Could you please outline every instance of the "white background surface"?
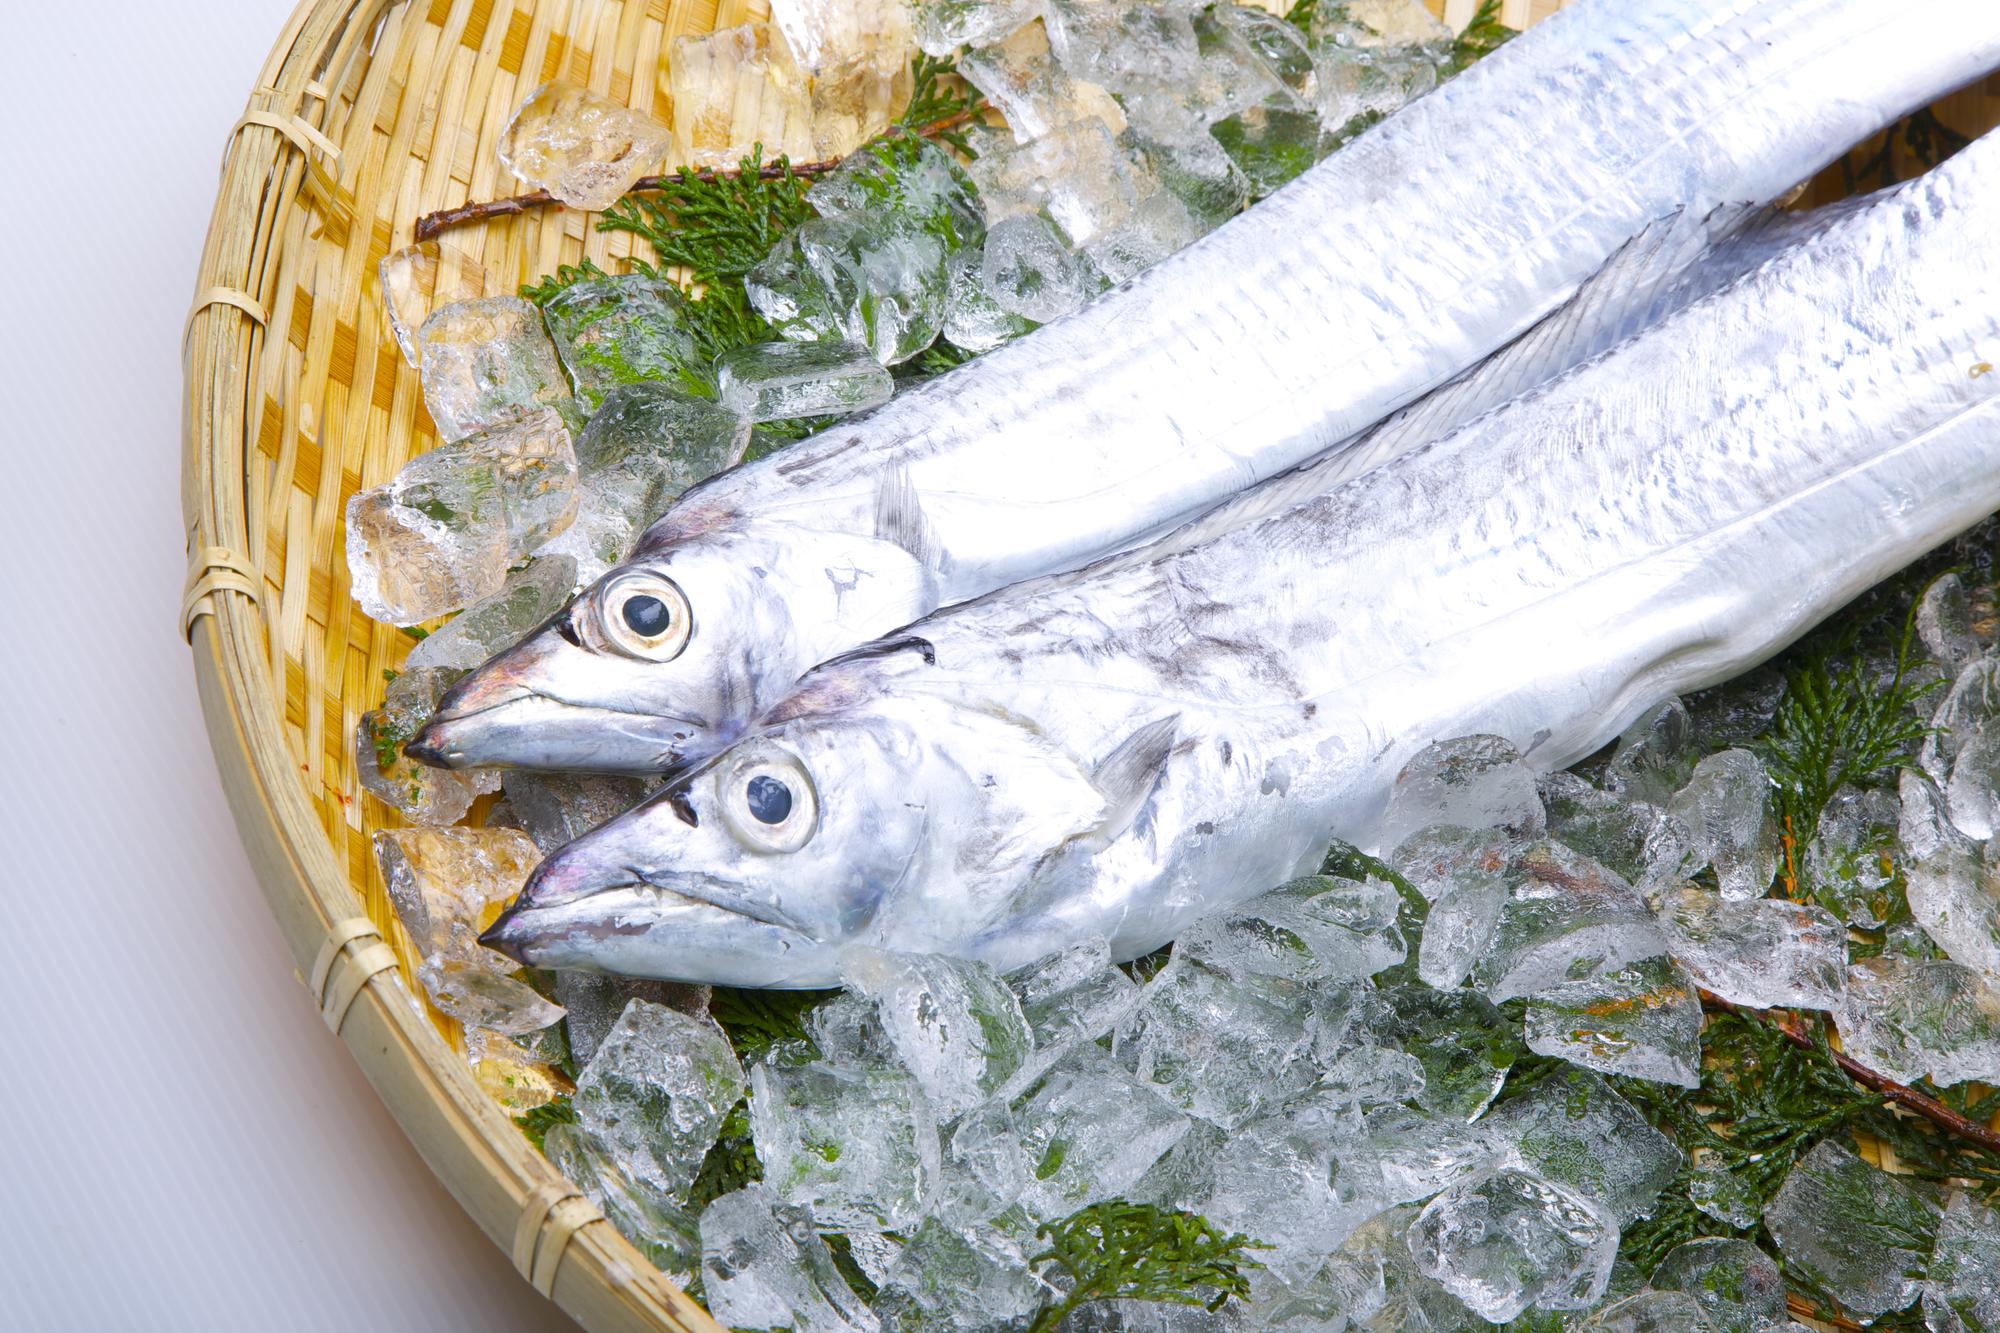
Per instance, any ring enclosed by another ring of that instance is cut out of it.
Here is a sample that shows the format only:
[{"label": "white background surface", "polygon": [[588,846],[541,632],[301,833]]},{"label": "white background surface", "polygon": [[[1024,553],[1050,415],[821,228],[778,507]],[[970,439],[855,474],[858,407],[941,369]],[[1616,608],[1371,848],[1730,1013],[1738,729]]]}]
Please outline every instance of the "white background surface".
[{"label": "white background surface", "polygon": [[0,1131],[0,1327],[12,1330],[512,1330],[574,1327],[521,1280],[430,1174],[309,1003],[239,845],[201,724],[188,651],[175,632],[185,560],[178,501],[181,333],[227,134],[290,10],[288,0],[48,5],[11,0],[0,56],[0,123],[6,127],[0,214],[0,571]]}]

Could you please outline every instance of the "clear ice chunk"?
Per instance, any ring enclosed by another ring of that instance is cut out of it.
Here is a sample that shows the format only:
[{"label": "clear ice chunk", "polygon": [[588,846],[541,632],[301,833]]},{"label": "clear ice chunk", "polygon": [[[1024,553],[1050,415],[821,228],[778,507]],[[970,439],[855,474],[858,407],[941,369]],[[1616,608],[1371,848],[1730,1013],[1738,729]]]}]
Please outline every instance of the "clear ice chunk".
[{"label": "clear ice chunk", "polygon": [[1440,824],[1469,830],[1498,828],[1525,842],[1546,833],[1545,813],[1536,787],[1535,776],[1509,742],[1497,736],[1468,736],[1432,744],[1409,761],[1397,778],[1377,830],[1382,850],[1393,850],[1414,832]]},{"label": "clear ice chunk", "polygon": [[1046,21],[1049,45],[1062,66],[1075,77],[1097,84],[1115,95],[1166,92],[1189,86],[1201,76],[1199,43],[1185,8],[1138,0],[1049,0]]},{"label": "clear ice chunk", "polygon": [[1980,973],[1951,961],[1884,957],[1862,960],[1848,969],[1848,990],[1835,1015],[1845,1052],[1866,1066],[1906,1084],[1928,1076],[1936,1086],[1945,1087],[1971,1079],[2000,1082],[2000,1000]]},{"label": "clear ice chunk", "polygon": [[1723,898],[1737,902],[1763,897],[1776,873],[1779,849],[1777,823],[1771,808],[1771,782],[1760,760],[1746,750],[1725,750],[1699,761],[1687,786],[1672,798],[1648,842],[1649,880],[1657,884],[1687,879],[1705,866],[1713,867]]},{"label": "clear ice chunk", "polygon": [[698,362],[683,294],[673,283],[636,273],[572,283],[543,307],[544,322],[558,357],[571,382],[576,399],[586,412],[595,412],[607,394],[617,385],[652,379],[686,384],[693,370],[706,368]]},{"label": "clear ice chunk", "polygon": [[495,148],[500,164],[530,186],[548,190],[559,202],[588,211],[602,211],[615,202],[668,153],[674,140],[669,128],[604,96],[558,79],[542,84],[522,103],[501,133]]},{"label": "clear ice chunk", "polygon": [[1134,165],[1182,201],[1198,228],[1205,234],[1240,212],[1249,200],[1250,188],[1247,177],[1212,136],[1205,132],[1179,137],[1157,138],[1129,130],[1119,137]]},{"label": "clear ice chunk", "polygon": [[1311,167],[1322,155],[1321,119],[1314,111],[1280,106],[1257,105],[1223,118],[1210,127],[1211,134],[1243,172],[1249,184],[1251,199],[1268,197]]},{"label": "clear ice chunk", "polygon": [[525,567],[509,573],[499,591],[468,608],[418,643],[405,660],[404,671],[435,667],[469,671],[513,645],[560,610],[577,585],[577,563],[567,556],[553,555],[532,558]]},{"label": "clear ice chunk", "polygon": [[1315,11],[1308,29],[1311,39],[1339,47],[1365,49],[1421,45],[1436,42],[1449,43],[1454,38],[1450,28],[1433,15],[1422,0],[1347,0]]},{"label": "clear ice chunk", "polygon": [[1607,787],[1617,795],[1652,806],[1665,807],[1687,784],[1705,753],[1696,724],[1679,699],[1670,699],[1644,712],[1619,738],[1605,775]]},{"label": "clear ice chunk", "polygon": [[634,998],[579,1074],[573,1104],[580,1123],[607,1145],[626,1174],[677,1200],[683,1200],[729,1111],[742,1097],[748,1084],[730,1043],[716,1026],[667,1007]]},{"label": "clear ice chunk", "polygon": [[2000,658],[1980,657],[1962,669],[1931,719],[1935,730],[1925,738],[1919,753],[1919,762],[1924,771],[1941,784],[1946,782],[1956,757],[1986,721],[2000,714]]},{"label": "clear ice chunk", "polygon": [[[1389,1208],[1364,1221],[1329,1257],[1309,1285],[1323,1292],[1328,1307],[1374,1333],[1486,1333],[1492,1326],[1468,1310],[1462,1301],[1420,1270],[1405,1237],[1421,1209],[1412,1203]],[[1304,1282],[1294,1282],[1293,1291],[1309,1286]]]},{"label": "clear ice chunk", "polygon": [[1892,913],[1899,856],[1897,834],[1902,808],[1896,793],[1879,789],[1861,789],[1843,783],[1825,805],[1804,858],[1803,877],[1812,897],[1849,925],[1863,929],[1880,928]]},{"label": "clear ice chunk", "polygon": [[751,1069],[753,1141],[768,1185],[793,1203],[809,1205],[823,1223],[847,1229],[894,1229],[912,1225],[923,1215],[927,1188],[941,1158],[933,1112],[915,1079],[902,1069],[885,1065],[834,1065],[815,1063],[788,1069],[760,1063]]},{"label": "clear ice chunk", "polygon": [[1281,1113],[1249,1122],[1231,1133],[1214,1160],[1212,1196],[1201,1207],[1202,1215],[1221,1230],[1246,1234],[1272,1248],[1257,1255],[1281,1279],[1295,1282],[1314,1273],[1328,1252],[1383,1206],[1384,1200],[1357,1193],[1338,1195],[1333,1188],[1336,1140],[1326,1129]]},{"label": "clear ice chunk", "polygon": [[1008,975],[1008,979],[1032,1032],[1037,1048],[1048,1049],[1065,1042],[1092,1041],[1107,1033],[1134,1009],[1138,988],[1120,969],[1110,965],[1108,942],[1099,934]]},{"label": "clear ice chunk", "polygon": [[620,1234],[633,1244],[648,1261],[678,1283],[684,1286],[700,1265],[701,1245],[697,1222],[677,1201],[623,1173],[608,1147],[578,1123],[556,1123],[544,1133],[543,1153],[552,1166],[591,1200]]},{"label": "clear ice chunk", "polygon": [[401,748],[433,715],[442,693],[464,673],[452,668],[404,668],[387,687],[383,708],[366,712],[357,720],[354,747],[357,780],[366,791],[400,812],[405,822],[416,826],[441,827],[458,823],[478,796],[498,789],[499,775],[491,770],[448,771],[406,759]]},{"label": "clear ice chunk", "polygon": [[1427,1205],[1408,1229],[1408,1242],[1420,1270],[1438,1281],[1477,1314],[1495,1322],[1509,1321],[1533,1304],[1546,1309],[1583,1309],[1598,1300],[1608,1284],[1619,1237],[1617,1221],[1603,1206],[1522,1166],[1501,1166],[1448,1188]]},{"label": "clear ice chunk", "polygon": [[577,464],[570,433],[558,412],[545,408],[416,456],[386,484],[352,495],[346,506],[346,552],[352,594],[366,615],[381,622],[408,626],[487,598],[504,588],[509,564],[539,547],[573,521],[577,503]]},{"label": "clear ice chunk", "polygon": [[1710,1149],[1698,1148],[1691,1153],[1690,1170],[1686,1185],[1689,1200],[1701,1212],[1738,1230],[1756,1227],[1759,1221],[1761,1202],[1754,1188],[1728,1169],[1728,1163]]},{"label": "clear ice chunk", "polygon": [[1974,628],[1972,608],[1963,582],[1956,573],[1947,573],[1933,582],[1923,593],[1915,611],[1915,629],[1924,647],[1937,662],[1947,679],[1956,679],[1967,665],[1982,656],[1984,646]]},{"label": "clear ice chunk", "polygon": [[967,248],[953,255],[947,266],[948,286],[943,336],[956,346],[975,353],[990,350],[1037,327],[1034,322],[1001,308],[986,291],[984,277],[984,250]]},{"label": "clear ice chunk", "polygon": [[1953,961],[1978,970],[1988,977],[2000,977],[2000,897],[1980,847],[1966,839],[1943,814],[1937,792],[1921,774],[1905,768],[1900,777],[1901,816],[1898,833],[1904,855],[1906,899],[1912,916]]},{"label": "clear ice chunk", "polygon": [[882,1280],[871,1308],[883,1321],[884,1333],[973,1333],[1033,1317],[1043,1305],[1059,1298],[1058,1293],[1031,1268],[1019,1241],[993,1226],[975,1223],[961,1228],[948,1226],[933,1218],[925,1218]]},{"label": "clear ice chunk", "polygon": [[1316,107],[1322,130],[1322,156],[1338,149],[1379,118],[1386,117],[1436,87],[1448,69],[1451,51],[1449,45],[1352,47],[1320,42],[1314,48],[1316,71]]},{"label": "clear ice chunk", "polygon": [[629,555],[638,537],[690,486],[740,461],[751,441],[751,424],[740,415],[662,383],[625,384],[609,391],[576,444],[579,467],[579,502],[576,520],[541,551],[547,554],[566,554],[575,560],[579,581],[588,585]]},{"label": "clear ice chunk", "polygon": [[994,1093],[1022,1064],[1036,1042],[1013,992],[988,964],[934,955],[896,953],[857,945],[841,953],[842,979],[852,988],[877,1002],[879,1020],[905,1066],[914,1074],[941,1115],[968,1111]]},{"label": "clear ice chunk", "polygon": [[463,1029],[467,1062],[477,1084],[512,1116],[550,1103],[573,1090],[571,1082],[554,1061],[561,1060],[561,1027],[551,1026],[526,1035],[533,1048],[503,1034],[476,1028]]},{"label": "clear ice chunk", "polygon": [[1764,1221],[1777,1241],[1789,1268],[1794,1267],[1854,1312],[1868,1317],[1903,1308],[1917,1297],[1926,1262],[1940,1228],[1944,1197],[1941,1186],[1883,1172],[1830,1138],[1819,1143],[1795,1165],[1764,1211]]},{"label": "clear ice chunk", "polygon": [[1237,1126],[1269,1103],[1312,1084],[1317,1074],[1310,1056],[1316,1033],[1311,1023],[1310,996],[1304,985],[1279,977],[1248,974],[1235,978],[1188,959],[1169,977],[1157,978],[1138,1016],[1121,1033],[1117,1051],[1128,1066],[1135,1066],[1139,1079],[1175,1106],[1227,1129]]},{"label": "clear ice chunk", "polygon": [[[570,1055],[580,1065],[587,1064],[634,999],[669,1007],[698,1020],[706,1020],[711,989],[706,986],[568,970],[555,972],[554,989],[557,1001],[568,1011],[565,1027]],[[556,774],[542,776],[571,777],[578,776]]]},{"label": "clear ice chunk", "polygon": [[1548,817],[1550,837],[1600,863],[1633,884],[1643,881],[1646,868],[1644,853],[1645,842],[1660,812],[1658,807],[1613,790],[1601,789],[1584,776],[1565,770],[1547,774],[1537,783]]},{"label": "clear ice chunk", "polygon": [[810,103],[814,153],[819,159],[843,158],[885,131],[910,99],[915,42],[907,0],[771,0],[771,18],[810,83]]},{"label": "clear ice chunk", "polygon": [[1558,1056],[1589,1069],[1693,1087],[1699,1085],[1701,1009],[1694,987],[1679,966],[1663,957],[1630,964],[1614,971],[1556,985],[1530,996],[1525,1021],[1526,1044],[1537,1054]]},{"label": "clear ice chunk", "polygon": [[[1966,1333],[1995,1333],[2000,1330],[2000,1212],[1974,1201],[1966,1191],[1954,1191],[1945,1209],[1928,1268],[1923,1297],[1926,1320],[1933,1332],[1938,1333],[1943,1311],[1948,1311]],[[1933,1322],[1932,1310],[1937,1309],[1940,1317]]]},{"label": "clear ice chunk", "polygon": [[437,306],[419,328],[417,339],[425,404],[442,440],[455,441],[541,407],[558,405],[569,396],[561,366],[543,325],[540,311],[530,302],[516,297],[491,297]]},{"label": "clear ice chunk", "polygon": [[1060,228],[1070,245],[1088,245],[1126,221],[1139,199],[1130,163],[1102,119],[1090,117],[1055,126],[1047,134],[1014,148],[986,152],[968,168],[984,204],[989,228],[1017,215],[1044,213]]},{"label": "clear ice chunk", "polygon": [[1984,842],[2000,830],[2000,791],[1996,791],[1996,783],[2000,783],[2000,719],[1989,718],[1975,725],[1955,755],[1945,790],[1951,821],[1967,837]]},{"label": "clear ice chunk", "polygon": [[1644,1290],[1617,1301],[1604,1303],[1590,1314],[1586,1327],[1604,1333],[1715,1333],[1706,1321],[1702,1307],[1694,1296],[1680,1291]]},{"label": "clear ice chunk", "polygon": [[1648,1124],[1641,1113],[1593,1072],[1571,1070],[1548,1077],[1494,1110],[1480,1124],[1493,1141],[1510,1148],[1539,1173],[1603,1204],[1622,1227],[1652,1214],[1661,1192],[1672,1182],[1686,1157],[1670,1138]]},{"label": "clear ice chunk", "polygon": [[[1337,1198],[1344,1203],[1362,1201],[1372,1206],[1423,1199],[1495,1163],[1496,1155],[1491,1138],[1482,1126],[1451,1118],[1433,1117],[1396,1104],[1365,1112],[1358,1129],[1345,1122],[1351,1112],[1318,1117],[1339,1164],[1331,1181]],[[1332,1108],[1325,1092],[1315,1092],[1311,1102],[1295,1103],[1294,1118],[1304,1123],[1312,1118],[1297,1113],[1308,1105]]]},{"label": "clear ice chunk", "polygon": [[1842,1002],[1848,948],[1845,927],[1822,907],[1779,900],[1731,902],[1698,885],[1686,884],[1666,899],[1662,915],[1673,957],[1687,969],[1697,984],[1731,1002],[1756,1008],[1834,1009]]},{"label": "clear ice chunk", "polygon": [[1295,981],[1358,980],[1403,962],[1408,952],[1399,927],[1401,899],[1393,885],[1374,879],[1360,882],[1315,874],[1291,881],[1258,899],[1207,916],[1186,929],[1175,945],[1179,954],[1236,979],[1257,976],[1283,977]]},{"label": "clear ice chunk", "polygon": [[1030,1176],[1018,1129],[1009,1106],[997,1099],[959,1117],[944,1145],[938,1184],[927,1202],[931,1215],[953,1226],[964,1226],[1005,1214],[1019,1198]]},{"label": "clear ice chunk", "polygon": [[1189,245],[1201,236],[1203,230],[1178,196],[1162,188],[1140,202],[1124,222],[1083,249],[1082,253],[1111,284],[1123,282]]},{"label": "clear ice chunk", "polygon": [[1366,1038],[1389,1045],[1415,1058],[1422,1070],[1422,1086],[1412,1096],[1427,1110],[1441,1117],[1470,1121],[1479,1116],[1498,1093],[1511,1062],[1494,1054],[1505,1048],[1506,1025],[1495,1006],[1483,996],[1464,990],[1443,991],[1424,985],[1406,985],[1379,993],[1384,1006],[1372,1013],[1366,1023]]},{"label": "clear ice chunk", "polygon": [[1418,975],[1424,982],[1443,990],[1457,987],[1486,953],[1519,875],[1512,862],[1512,839],[1501,829],[1468,830],[1446,825],[1420,830],[1404,840],[1391,857],[1392,864],[1431,903],[1418,952]]},{"label": "clear ice chunk", "polygon": [[1512,863],[1518,873],[1485,952],[1472,964],[1472,984],[1496,1001],[1546,990],[1554,985],[1667,952],[1667,940],[1646,903],[1632,887],[1609,870],[1553,841],[1542,841],[1523,850]]},{"label": "clear ice chunk", "polygon": [[812,1209],[788,1204],[764,1184],[754,1184],[716,1199],[701,1213],[699,1224],[702,1255],[702,1289],[709,1311],[723,1328],[790,1329],[797,1333],[878,1333],[881,1324],[842,1279],[829,1249],[818,1233]]},{"label": "clear ice chunk", "polygon": [[922,50],[935,57],[949,56],[960,47],[982,48],[994,45],[1040,16],[1044,7],[1043,0],[913,0],[911,7],[917,43]]},{"label": "clear ice chunk", "polygon": [[437,306],[483,298],[489,294],[490,281],[483,263],[446,244],[434,240],[417,243],[386,255],[378,264],[377,277],[389,330],[412,368],[422,365],[417,332]]},{"label": "clear ice chunk", "polygon": [[783,342],[752,345],[724,352],[714,362],[722,407],[757,422],[798,417],[849,413],[887,401],[893,394],[893,380],[868,346],[842,342]]},{"label": "clear ice chunk", "polygon": [[1014,30],[1005,40],[964,54],[958,62],[959,73],[1002,113],[1016,143],[1024,144],[1044,136],[1057,127],[1096,117],[1115,134],[1126,126],[1118,101],[1097,84],[1076,80],[1053,58],[1043,25],[1028,23]]},{"label": "clear ice chunk", "polygon": [[699,36],[684,36],[673,39],[662,75],[674,113],[674,131],[686,163],[700,169],[730,170],[759,150],[765,162],[783,155],[798,163],[815,159],[812,86],[777,27],[767,23],[748,23]]},{"label": "clear ice chunk", "polygon": [[916,228],[936,236],[950,254],[978,244],[985,230],[985,214],[970,176],[950,155],[927,140],[900,129],[869,144],[846,159],[838,169],[822,177],[807,193],[808,200],[823,218],[851,213],[893,217],[898,225]]},{"label": "clear ice chunk", "polygon": [[434,956],[417,965],[416,974],[435,1008],[469,1028],[482,1029],[504,1035],[520,1035],[546,1028],[563,1018],[564,1011],[523,982],[496,970],[509,961],[495,954],[492,961],[472,961],[462,957]]},{"label": "clear ice chunk", "polygon": [[1038,215],[1024,214],[1002,219],[987,234],[982,267],[982,286],[987,297],[1003,312],[1043,324],[1078,308],[1100,289],[1101,280],[1089,264],[1073,255],[1048,222]]},{"label": "clear ice chunk", "polygon": [[884,365],[897,364],[921,353],[943,329],[948,288],[947,245],[939,236],[894,216],[856,212],[813,219],[785,234],[765,260],[750,270],[744,280],[751,304],[783,337],[801,341],[843,341],[867,346]]},{"label": "clear ice chunk", "polygon": [[1711,1333],[1759,1333],[1768,1322],[1785,1318],[1786,1292],[1782,1274],[1774,1261],[1748,1239],[1702,1238],[1679,1245],[1662,1259],[1650,1282],[1656,1290],[1689,1293],[1699,1306],[1701,1316]]},{"label": "clear ice chunk", "polygon": [[[1063,1218],[1087,1204],[1121,1195],[1187,1132],[1191,1121],[1093,1045],[1086,1044],[1068,1053],[1036,1083],[1014,1112],[1028,1174],[1019,1200],[1032,1217]],[[1116,1133],[1104,1133],[1106,1126],[1116,1126]]]}]

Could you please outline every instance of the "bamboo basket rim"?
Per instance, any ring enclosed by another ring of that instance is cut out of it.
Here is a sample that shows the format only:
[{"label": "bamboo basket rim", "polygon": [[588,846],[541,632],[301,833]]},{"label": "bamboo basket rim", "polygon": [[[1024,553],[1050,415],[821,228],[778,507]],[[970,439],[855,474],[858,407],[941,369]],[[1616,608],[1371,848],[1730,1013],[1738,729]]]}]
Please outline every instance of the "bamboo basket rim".
[{"label": "bamboo basket rim", "polygon": [[[590,1330],[722,1333],[720,1325],[644,1258],[538,1153],[475,1077],[409,979],[410,952],[393,913],[371,908],[350,847],[337,849],[328,822],[365,803],[349,772],[315,773],[327,745],[298,753],[287,646],[309,599],[325,597],[328,621],[361,617],[348,599],[337,512],[367,473],[401,464],[392,456],[320,465],[326,498],[311,497],[311,535],[291,529],[282,566],[269,559],[273,528],[262,492],[308,470],[290,440],[317,446],[317,422],[333,437],[325,367],[344,356],[376,399],[385,373],[394,374],[401,448],[430,423],[411,399],[416,375],[398,361],[389,371],[371,339],[369,278],[380,253],[409,243],[414,218],[463,185],[430,162],[424,189],[410,190],[405,161],[373,174],[381,194],[366,198],[374,136],[386,111],[398,126],[440,88],[464,96],[465,123],[446,123],[457,107],[437,111],[431,153],[459,159],[465,132],[512,110],[491,74],[516,45],[556,62],[593,49],[549,32],[561,10],[586,41],[606,36],[603,15],[616,12],[620,44],[647,22],[671,34],[708,31],[720,16],[713,0],[301,0],[281,30],[227,144],[183,338],[182,506],[189,564],[181,624],[193,652],[198,696],[230,809],[268,903],[314,1002],[428,1165],[476,1223],[559,1308]],[[367,76],[373,62],[435,42],[434,85],[385,88]],[[364,620],[364,678],[400,646]],[[352,327],[324,319],[300,284],[354,312]],[[343,725],[332,729],[333,754],[351,743],[353,700],[338,698]],[[356,449],[352,422],[346,438],[325,440],[327,455]],[[290,558],[317,537],[305,580]],[[354,831],[394,822],[379,806],[375,817],[347,824]],[[517,53],[515,73],[526,88],[535,64]],[[581,231],[580,213],[548,224]],[[723,18],[744,0],[722,0]],[[305,698],[308,713],[330,700]],[[653,91],[649,69],[637,95]],[[273,434],[288,441],[271,457]]]}]

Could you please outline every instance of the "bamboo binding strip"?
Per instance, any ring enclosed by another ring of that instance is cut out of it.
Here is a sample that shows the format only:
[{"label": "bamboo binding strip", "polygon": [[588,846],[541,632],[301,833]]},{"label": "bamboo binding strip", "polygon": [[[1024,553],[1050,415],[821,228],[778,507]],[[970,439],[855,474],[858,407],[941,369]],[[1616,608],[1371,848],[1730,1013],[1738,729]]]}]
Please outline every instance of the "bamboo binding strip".
[{"label": "bamboo binding strip", "polygon": [[[530,90],[557,75],[666,121],[671,113],[656,73],[673,37],[768,18],[763,0],[303,0],[289,17],[225,146],[216,202],[184,331],[183,507],[191,554],[180,627],[193,648],[198,692],[230,807],[271,909],[318,1006],[431,1168],[530,1281],[587,1328],[611,1333],[722,1333],[713,1320],[647,1263],[532,1147],[469,1071],[457,1025],[422,1004],[413,951],[371,861],[370,835],[397,818],[358,788],[353,761],[355,723],[382,699],[384,671],[400,667],[412,640],[361,615],[350,598],[341,523],[347,497],[385,480],[437,440],[416,378],[385,329],[374,272],[384,254],[409,244],[419,216],[517,192],[494,158],[499,130]],[[615,273],[635,238],[593,231],[590,215],[553,206],[452,231],[450,244],[486,267],[488,292],[502,293],[587,257]],[[2000,80],[1941,103],[1948,122],[1969,133],[2000,121]],[[1522,26],[1561,7],[1563,0],[1508,0],[1502,17]],[[1432,0],[1462,20],[1470,0]]]}]

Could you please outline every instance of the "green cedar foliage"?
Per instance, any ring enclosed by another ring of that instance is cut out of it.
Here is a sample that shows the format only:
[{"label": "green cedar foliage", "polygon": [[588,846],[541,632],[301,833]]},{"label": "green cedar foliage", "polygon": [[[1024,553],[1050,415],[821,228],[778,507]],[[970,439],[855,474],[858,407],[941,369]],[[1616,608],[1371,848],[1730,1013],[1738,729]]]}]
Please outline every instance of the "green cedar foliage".
[{"label": "green cedar foliage", "polygon": [[1198,1306],[1215,1312],[1231,1297],[1248,1298],[1249,1286],[1243,1270],[1261,1267],[1247,1252],[1262,1247],[1241,1234],[1225,1236],[1204,1219],[1189,1213],[1166,1211],[1154,1205],[1112,1200],[1090,1205],[1058,1223],[1041,1225],[1036,1233],[1048,1246],[1029,1262],[1059,1264],[1074,1284],[1064,1299],[1041,1310],[1027,1333],[1047,1333],[1085,1302],[1120,1299]]}]

